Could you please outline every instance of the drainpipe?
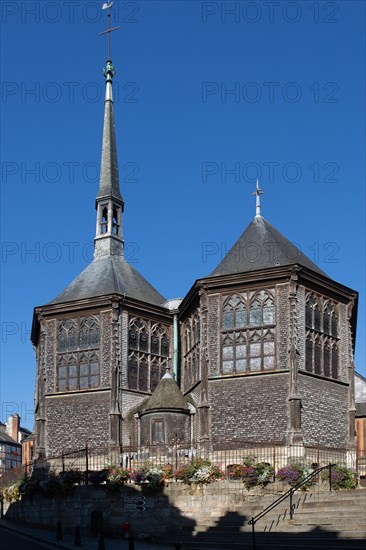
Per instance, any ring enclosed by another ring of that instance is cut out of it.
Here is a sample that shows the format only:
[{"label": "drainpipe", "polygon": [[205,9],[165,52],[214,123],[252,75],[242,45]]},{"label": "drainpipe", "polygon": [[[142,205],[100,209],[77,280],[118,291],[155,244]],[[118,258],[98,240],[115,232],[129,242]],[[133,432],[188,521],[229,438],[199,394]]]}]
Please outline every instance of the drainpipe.
[{"label": "drainpipe", "polygon": [[173,319],[173,376],[176,382],[178,379],[178,332],[179,328],[178,323],[178,317],[177,313],[175,313]]}]

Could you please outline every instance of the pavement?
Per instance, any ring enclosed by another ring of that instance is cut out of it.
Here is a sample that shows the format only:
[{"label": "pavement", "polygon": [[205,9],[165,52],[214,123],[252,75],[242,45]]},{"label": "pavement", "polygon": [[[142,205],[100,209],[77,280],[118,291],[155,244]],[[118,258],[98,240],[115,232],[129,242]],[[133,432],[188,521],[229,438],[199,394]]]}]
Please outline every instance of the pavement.
[{"label": "pavement", "polygon": [[[64,532],[62,540],[56,540],[56,530],[52,531],[48,531],[18,524],[5,519],[0,519],[0,528],[4,529],[9,531],[26,537],[30,540],[38,542],[41,548],[74,549],[78,547],[75,543],[74,535]],[[98,537],[86,537],[82,536],[80,548],[84,550],[175,550],[175,546],[134,540],[133,546],[129,540],[104,538],[104,546],[98,542]]]}]

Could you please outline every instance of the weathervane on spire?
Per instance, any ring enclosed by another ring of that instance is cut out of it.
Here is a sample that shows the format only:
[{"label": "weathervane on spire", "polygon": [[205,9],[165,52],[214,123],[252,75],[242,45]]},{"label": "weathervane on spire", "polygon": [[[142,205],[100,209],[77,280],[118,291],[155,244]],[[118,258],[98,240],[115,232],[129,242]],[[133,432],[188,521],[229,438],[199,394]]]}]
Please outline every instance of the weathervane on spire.
[{"label": "weathervane on spire", "polygon": [[264,191],[259,188],[259,181],[257,178],[256,183],[256,191],[251,194],[256,196],[256,217],[257,217],[261,216],[261,212],[260,195],[264,193]]},{"label": "weathervane on spire", "polygon": [[108,28],[107,30],[100,33],[98,34],[101,35],[108,34],[108,49],[107,66],[109,61],[111,64],[110,43],[110,33],[121,28],[119,26],[111,28],[110,25],[110,10],[113,4],[113,2],[104,2],[102,6],[102,10],[108,10],[107,14],[108,16]]}]

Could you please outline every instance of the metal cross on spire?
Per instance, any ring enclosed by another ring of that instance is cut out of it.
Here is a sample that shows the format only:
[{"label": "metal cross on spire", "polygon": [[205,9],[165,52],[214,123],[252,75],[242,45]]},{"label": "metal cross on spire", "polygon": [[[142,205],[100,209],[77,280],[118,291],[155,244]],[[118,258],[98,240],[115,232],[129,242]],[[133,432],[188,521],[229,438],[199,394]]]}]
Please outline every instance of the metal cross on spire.
[{"label": "metal cross on spire", "polygon": [[256,196],[256,217],[260,217],[261,216],[261,212],[260,195],[264,193],[264,191],[259,188],[259,181],[257,178],[256,183],[256,191],[251,194]]},{"label": "metal cross on spire", "polygon": [[110,8],[112,7],[113,3],[114,2],[105,2],[102,6],[102,10],[108,10],[108,28],[107,30],[100,33],[98,34],[101,35],[108,34],[108,55],[107,60],[111,62],[110,43],[110,33],[113,31],[120,29],[120,26],[115,27],[111,28],[110,25]]}]

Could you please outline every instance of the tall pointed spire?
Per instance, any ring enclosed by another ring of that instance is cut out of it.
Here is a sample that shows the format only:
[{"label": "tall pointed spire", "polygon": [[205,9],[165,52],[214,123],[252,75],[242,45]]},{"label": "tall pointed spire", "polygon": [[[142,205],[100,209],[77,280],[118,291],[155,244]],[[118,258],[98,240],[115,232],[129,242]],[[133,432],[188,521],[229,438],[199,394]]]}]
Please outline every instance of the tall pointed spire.
[{"label": "tall pointed spire", "polygon": [[97,198],[112,196],[122,201],[119,185],[119,179],[117,157],[116,142],[114,120],[114,106],[112,88],[112,81],[115,71],[111,61],[107,59],[104,75],[106,79],[105,105],[104,112],[104,121],[100,180],[100,186]]},{"label": "tall pointed spire", "polygon": [[257,178],[256,183],[256,191],[251,194],[256,196],[256,216],[254,217],[261,217],[261,210],[260,195],[264,193],[259,187],[259,181]]},{"label": "tall pointed spire", "polygon": [[[104,74],[106,81],[106,87],[104,113],[104,120],[102,150],[99,191],[96,200],[97,218],[94,257],[97,259],[113,255],[123,256],[123,250],[124,246],[122,230],[122,215],[124,208],[124,202],[120,192],[115,131],[114,122],[114,109],[112,87],[112,82],[115,72],[112,62],[109,57],[106,63]],[[108,30],[101,34],[108,33],[108,54],[110,54],[110,32],[115,29],[110,29],[110,14],[109,10],[112,4],[108,4]]]}]

